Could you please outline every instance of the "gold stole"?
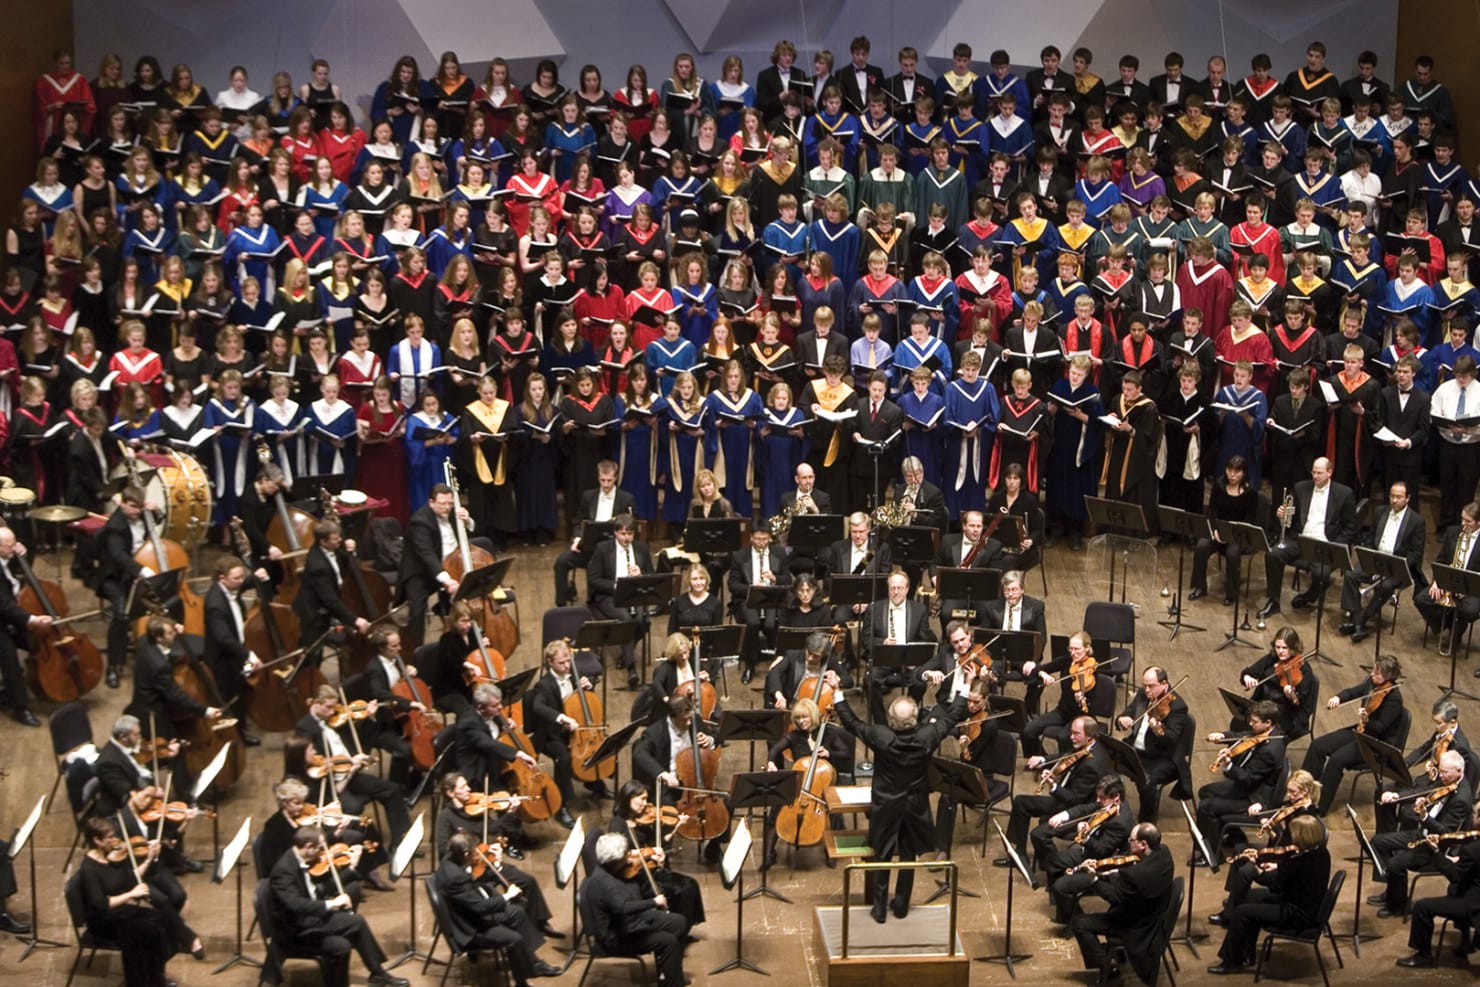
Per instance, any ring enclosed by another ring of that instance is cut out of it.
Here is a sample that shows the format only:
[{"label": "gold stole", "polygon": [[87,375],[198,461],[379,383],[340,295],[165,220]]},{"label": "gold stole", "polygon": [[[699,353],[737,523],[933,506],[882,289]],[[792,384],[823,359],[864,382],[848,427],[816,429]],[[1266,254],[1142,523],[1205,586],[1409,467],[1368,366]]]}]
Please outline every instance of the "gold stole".
[{"label": "gold stole", "polygon": [[[502,399],[496,398],[491,408],[478,401],[469,404],[466,409],[490,434],[499,434],[510,404]],[[506,482],[504,467],[505,446],[500,444],[497,460],[494,470],[490,471],[481,443],[473,443],[473,456],[478,477],[481,482],[502,485]]]},{"label": "gold stole", "polygon": [[[1123,496],[1130,463],[1131,453],[1137,437],[1133,431],[1127,443],[1119,474],[1119,492]],[[1151,403],[1151,399],[1144,394],[1127,407],[1123,395],[1119,403],[1119,416],[1122,421],[1128,422],[1130,413],[1144,404]],[[1102,472],[1101,482],[1102,486],[1108,485],[1111,456],[1107,453]],[[1109,438],[1112,450],[1114,440],[1117,433],[1111,429]]]},{"label": "gold stole", "polygon": [[[681,460],[678,453],[678,434],[680,429],[698,427],[697,423],[677,400],[675,394],[675,399],[670,401],[670,406],[675,409],[682,419],[675,417],[669,427],[669,442],[670,476],[675,492],[682,493],[685,479],[681,470]],[[695,489],[694,479],[703,465],[703,436],[696,438],[693,475],[690,479],[689,488]],[[699,415],[697,410],[693,415]]]},{"label": "gold stole", "polygon": [[[825,384],[825,378],[813,380],[813,390],[819,404],[827,411],[835,411],[844,400],[855,392],[854,385],[841,380],[835,387]],[[824,467],[831,467],[839,455],[841,444],[841,427],[839,423],[832,422],[833,431],[824,460]]]}]

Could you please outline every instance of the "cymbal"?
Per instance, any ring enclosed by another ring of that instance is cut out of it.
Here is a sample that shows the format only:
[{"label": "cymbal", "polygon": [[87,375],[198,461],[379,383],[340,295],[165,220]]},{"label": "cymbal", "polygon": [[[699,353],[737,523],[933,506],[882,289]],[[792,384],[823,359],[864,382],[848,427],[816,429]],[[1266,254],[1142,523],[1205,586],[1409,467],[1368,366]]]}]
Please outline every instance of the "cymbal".
[{"label": "cymbal", "polygon": [[87,517],[87,512],[84,508],[65,505],[52,505],[32,509],[27,513],[29,519],[46,523],[66,523],[82,519]]}]

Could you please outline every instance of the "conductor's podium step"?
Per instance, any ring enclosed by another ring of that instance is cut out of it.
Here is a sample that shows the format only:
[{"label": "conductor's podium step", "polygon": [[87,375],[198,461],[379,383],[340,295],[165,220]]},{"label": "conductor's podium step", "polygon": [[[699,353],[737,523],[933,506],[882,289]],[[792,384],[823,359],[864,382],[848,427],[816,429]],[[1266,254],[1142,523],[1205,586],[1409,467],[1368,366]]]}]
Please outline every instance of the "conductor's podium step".
[{"label": "conductor's podium step", "polygon": [[966,987],[970,981],[970,960],[957,933],[953,956],[949,954],[950,908],[945,905],[915,905],[903,920],[891,914],[883,925],[874,922],[867,906],[853,906],[848,917],[848,958],[843,958],[843,906],[821,906],[815,909],[814,943],[817,955],[823,959],[826,987],[877,987],[885,983],[908,983],[913,987]]}]

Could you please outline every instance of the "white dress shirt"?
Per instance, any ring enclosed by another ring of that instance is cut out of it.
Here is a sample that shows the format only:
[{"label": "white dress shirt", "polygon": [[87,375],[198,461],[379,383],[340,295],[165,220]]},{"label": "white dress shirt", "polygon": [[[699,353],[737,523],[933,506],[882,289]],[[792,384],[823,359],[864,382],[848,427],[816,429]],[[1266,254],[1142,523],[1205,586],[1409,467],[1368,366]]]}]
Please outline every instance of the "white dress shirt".
[{"label": "white dress shirt", "polygon": [[1327,537],[1326,527],[1327,507],[1330,491],[1330,482],[1323,487],[1313,487],[1309,509],[1301,531],[1302,535],[1317,539],[1323,539]]},{"label": "white dress shirt", "polygon": [[1406,509],[1402,511],[1394,511],[1389,513],[1387,522],[1377,544],[1378,551],[1388,554],[1395,554],[1401,525],[1406,513]]}]

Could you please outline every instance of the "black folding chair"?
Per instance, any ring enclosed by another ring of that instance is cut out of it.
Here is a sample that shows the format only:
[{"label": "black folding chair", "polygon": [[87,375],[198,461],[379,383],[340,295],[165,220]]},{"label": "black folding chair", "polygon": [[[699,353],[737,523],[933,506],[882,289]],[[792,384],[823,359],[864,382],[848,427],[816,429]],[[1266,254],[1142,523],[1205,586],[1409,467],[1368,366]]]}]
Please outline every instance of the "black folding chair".
[{"label": "black folding chair", "polygon": [[1337,941],[1330,927],[1330,918],[1344,883],[1346,873],[1343,869],[1334,874],[1322,901],[1316,923],[1308,928],[1295,930],[1278,928],[1268,929],[1260,952],[1254,978],[1256,983],[1261,979],[1265,964],[1276,941],[1298,943],[1312,946],[1325,986],[1330,987],[1329,977],[1320,949],[1322,936],[1328,938],[1339,967],[1344,968]]}]

